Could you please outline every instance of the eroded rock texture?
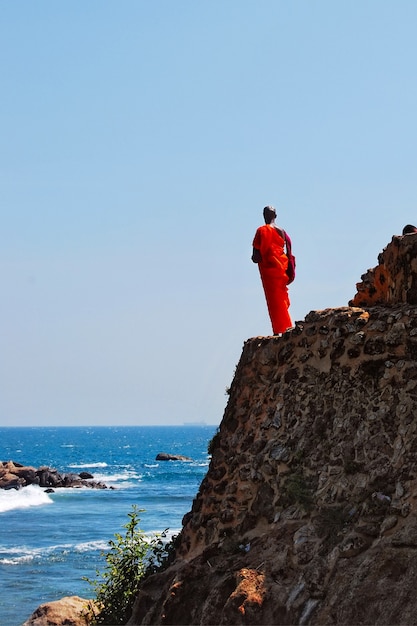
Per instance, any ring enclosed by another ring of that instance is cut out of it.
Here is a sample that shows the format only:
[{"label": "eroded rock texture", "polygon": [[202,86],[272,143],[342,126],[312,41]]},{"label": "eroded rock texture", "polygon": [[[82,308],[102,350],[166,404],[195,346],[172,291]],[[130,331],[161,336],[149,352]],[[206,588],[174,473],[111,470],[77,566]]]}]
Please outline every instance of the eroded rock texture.
[{"label": "eroded rock texture", "polygon": [[361,276],[362,282],[357,284],[357,293],[349,304],[356,306],[372,306],[376,304],[388,305],[402,303],[417,305],[417,235],[412,234],[404,236],[394,236],[391,242],[381,253],[378,258],[378,265]]},{"label": "eroded rock texture", "polygon": [[[281,338],[254,338],[246,341],[230,390],[229,400],[217,435],[211,443],[212,460],[189,513],[185,516],[175,562],[169,569],[150,578],[137,599],[131,624],[416,624],[417,610],[415,583],[417,564],[417,301],[413,295],[417,273],[417,235],[395,238],[379,257],[380,267],[372,271],[377,297],[368,290],[367,304],[313,312]],[[362,286],[354,301],[365,297]]]}]

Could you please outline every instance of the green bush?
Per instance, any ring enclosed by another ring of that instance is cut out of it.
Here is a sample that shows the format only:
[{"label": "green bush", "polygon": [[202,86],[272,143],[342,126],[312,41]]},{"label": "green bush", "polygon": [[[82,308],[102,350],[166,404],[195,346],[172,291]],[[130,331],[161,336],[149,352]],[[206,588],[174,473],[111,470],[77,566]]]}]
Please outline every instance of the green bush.
[{"label": "green bush", "polygon": [[134,600],[145,578],[167,566],[175,550],[174,545],[174,539],[169,543],[164,542],[167,530],[149,539],[139,527],[140,519],[138,514],[145,511],[134,506],[128,515],[130,521],[122,527],[126,529],[125,537],[117,532],[114,539],[109,541],[109,551],[101,553],[106,562],[103,572],[96,570],[96,580],[85,579],[91,584],[95,591],[97,604],[100,608],[99,613],[95,615],[95,624],[114,625],[125,624],[131,616]]}]

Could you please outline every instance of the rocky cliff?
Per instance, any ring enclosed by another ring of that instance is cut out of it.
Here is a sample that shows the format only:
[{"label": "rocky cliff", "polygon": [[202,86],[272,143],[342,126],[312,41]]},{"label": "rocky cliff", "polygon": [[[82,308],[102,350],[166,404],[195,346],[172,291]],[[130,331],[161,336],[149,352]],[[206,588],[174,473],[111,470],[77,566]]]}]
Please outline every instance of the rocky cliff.
[{"label": "rocky cliff", "polygon": [[148,579],[136,602],[130,624],[416,624],[417,600],[414,583],[417,568],[417,235],[394,237],[378,259],[378,266],[364,275],[350,306],[313,312],[281,337],[257,337],[246,341],[236,370],[223,419],[211,444],[212,460],[189,513],[185,516],[175,561],[168,569]]}]

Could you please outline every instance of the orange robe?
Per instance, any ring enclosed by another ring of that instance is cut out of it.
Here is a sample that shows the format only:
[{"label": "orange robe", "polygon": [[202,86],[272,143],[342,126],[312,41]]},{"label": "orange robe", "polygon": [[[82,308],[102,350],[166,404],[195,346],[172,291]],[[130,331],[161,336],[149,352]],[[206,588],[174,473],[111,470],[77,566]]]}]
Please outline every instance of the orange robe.
[{"label": "orange robe", "polygon": [[267,224],[257,229],[253,242],[253,247],[259,250],[261,255],[261,260],[258,264],[267,304],[269,314],[271,321],[274,334],[280,334],[292,327],[292,323],[289,311],[290,304],[287,285],[288,283],[288,277],[286,271],[288,264],[288,259],[285,253],[284,248],[285,242],[276,227],[269,224]]}]

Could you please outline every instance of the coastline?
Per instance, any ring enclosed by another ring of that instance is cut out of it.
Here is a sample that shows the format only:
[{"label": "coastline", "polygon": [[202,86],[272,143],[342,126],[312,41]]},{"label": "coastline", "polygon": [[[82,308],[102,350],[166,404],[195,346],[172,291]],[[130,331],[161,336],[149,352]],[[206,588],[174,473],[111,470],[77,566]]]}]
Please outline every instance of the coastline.
[{"label": "coastline", "polygon": [[[136,505],[145,510],[141,515],[141,528],[148,534],[169,528],[170,535],[179,533],[184,514],[188,512],[208,465],[207,445],[216,427],[146,427],[54,428],[0,428],[0,458],[12,458],[23,464],[29,461],[36,467],[47,465],[63,473],[86,471],[115,489],[58,489],[48,494],[39,486],[31,485],[18,490],[0,490],[0,520],[2,524],[2,537],[0,541],[0,575],[10,593],[0,598],[0,612],[3,626],[15,626],[25,621],[40,604],[75,595],[91,598],[91,588],[82,578],[93,578],[96,570],[103,567],[103,553],[116,532],[122,532],[132,506]],[[193,462],[155,462],[155,455],[163,449],[172,450],[194,458]]]}]

